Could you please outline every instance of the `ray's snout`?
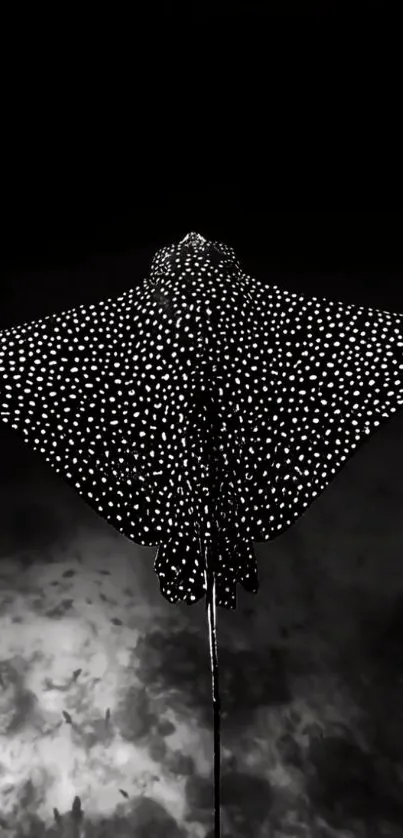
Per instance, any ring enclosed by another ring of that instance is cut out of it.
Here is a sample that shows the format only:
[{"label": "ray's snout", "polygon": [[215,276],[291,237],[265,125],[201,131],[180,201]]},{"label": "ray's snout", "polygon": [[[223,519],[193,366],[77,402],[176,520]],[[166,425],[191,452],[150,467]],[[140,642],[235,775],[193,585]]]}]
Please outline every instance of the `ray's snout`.
[{"label": "ray's snout", "polygon": [[210,263],[217,266],[222,265],[229,265],[234,269],[238,268],[239,266],[235,252],[232,248],[220,242],[208,240],[202,235],[191,230],[179,243],[179,247],[180,253],[189,253],[189,250],[195,256],[200,255],[209,260]]},{"label": "ray's snout", "polygon": [[191,230],[180,242],[180,245],[184,245],[188,247],[193,246],[194,248],[206,246],[207,240],[200,234]]}]

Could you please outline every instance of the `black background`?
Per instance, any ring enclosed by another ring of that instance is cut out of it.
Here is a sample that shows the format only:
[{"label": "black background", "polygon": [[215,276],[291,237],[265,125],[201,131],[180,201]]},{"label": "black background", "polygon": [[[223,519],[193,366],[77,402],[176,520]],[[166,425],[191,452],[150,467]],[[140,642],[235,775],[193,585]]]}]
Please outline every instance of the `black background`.
[{"label": "black background", "polygon": [[141,281],[156,249],[181,237],[193,229],[207,237],[222,240],[234,247],[245,269],[263,279],[303,292],[400,311],[403,303],[402,276],[402,231],[403,213],[396,211],[309,209],[264,209],[264,189],[257,195],[243,185],[231,183],[212,183],[204,187],[169,187],[149,181],[149,185],[123,184],[121,178],[87,182],[84,171],[77,168],[70,179],[65,172],[45,172],[40,183],[22,175],[3,196],[3,225],[1,251],[1,323],[3,327],[22,318],[36,317],[114,290],[120,291]]}]

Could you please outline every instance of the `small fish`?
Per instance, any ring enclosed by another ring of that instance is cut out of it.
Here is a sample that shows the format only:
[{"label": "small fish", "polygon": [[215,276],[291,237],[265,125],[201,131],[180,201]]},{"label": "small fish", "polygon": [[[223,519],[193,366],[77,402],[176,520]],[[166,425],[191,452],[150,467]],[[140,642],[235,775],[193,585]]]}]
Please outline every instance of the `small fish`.
[{"label": "small fish", "polygon": [[72,806],[72,815],[75,820],[81,820],[83,816],[83,812],[81,806],[81,801],[79,796],[75,796]]},{"label": "small fish", "polygon": [[81,674],[82,670],[81,668],[77,669],[73,672],[73,678],[75,682],[80,674]]},{"label": "small fish", "polygon": [[110,708],[107,708],[105,715],[105,725],[108,726],[110,719]]},{"label": "small fish", "polygon": [[61,824],[62,822],[62,818],[57,808],[54,807],[53,810],[54,818],[57,824]]},{"label": "small fish", "polygon": [[67,723],[72,725],[73,724],[71,715],[66,711],[63,710],[63,715]]},{"label": "small fish", "polygon": [[127,799],[129,798],[129,794],[124,790],[123,789],[119,789],[119,790],[123,797],[127,798]]}]

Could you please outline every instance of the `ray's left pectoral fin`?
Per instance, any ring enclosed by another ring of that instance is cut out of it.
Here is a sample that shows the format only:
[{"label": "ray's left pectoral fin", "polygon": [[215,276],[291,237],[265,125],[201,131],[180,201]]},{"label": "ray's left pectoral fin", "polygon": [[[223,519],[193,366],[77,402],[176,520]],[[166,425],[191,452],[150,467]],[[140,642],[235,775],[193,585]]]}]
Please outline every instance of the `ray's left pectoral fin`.
[{"label": "ray's left pectoral fin", "polygon": [[131,406],[135,413],[137,395],[136,384],[131,384],[126,340],[130,328],[135,334],[136,293],[128,292],[119,298],[45,317],[41,320],[0,331],[0,420],[16,432],[28,447],[40,456],[99,514],[126,537],[141,544],[154,545],[159,542],[148,511],[152,508],[150,486],[136,476],[134,466],[132,478],[128,471],[129,458],[122,456],[122,450],[130,452],[136,440],[130,437],[134,425],[127,420],[128,408],[123,401],[132,393]]}]

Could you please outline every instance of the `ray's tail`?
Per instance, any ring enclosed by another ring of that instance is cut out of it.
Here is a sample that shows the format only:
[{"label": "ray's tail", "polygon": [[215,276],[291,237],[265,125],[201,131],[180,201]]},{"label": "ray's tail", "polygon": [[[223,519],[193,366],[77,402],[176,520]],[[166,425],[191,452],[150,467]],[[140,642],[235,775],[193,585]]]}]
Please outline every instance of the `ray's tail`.
[{"label": "ray's tail", "polygon": [[209,639],[211,672],[212,694],[214,741],[214,838],[220,838],[220,720],[220,703],[217,635],[216,628],[216,582],[215,573],[211,565],[209,550],[209,545],[205,544],[204,550],[205,564],[206,596],[206,605]]}]

